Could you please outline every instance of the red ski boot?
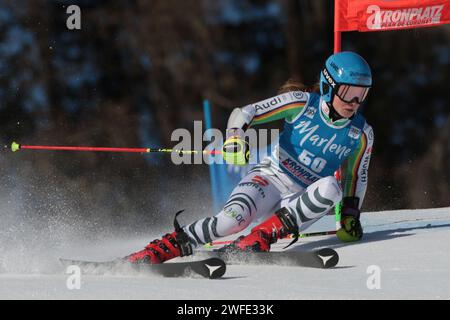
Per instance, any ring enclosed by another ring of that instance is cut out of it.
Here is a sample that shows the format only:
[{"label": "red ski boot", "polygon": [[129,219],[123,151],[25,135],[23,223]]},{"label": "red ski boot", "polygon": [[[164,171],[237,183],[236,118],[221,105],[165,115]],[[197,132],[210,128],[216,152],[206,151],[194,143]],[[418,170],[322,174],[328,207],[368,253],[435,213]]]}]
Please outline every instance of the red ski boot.
[{"label": "red ski boot", "polygon": [[175,232],[163,236],[161,240],[157,239],[151,242],[142,250],[126,257],[123,259],[135,264],[142,263],[155,264],[159,264],[171,259],[182,256],[192,255],[192,247],[189,241],[189,238],[182,228],[178,225],[177,216],[183,211],[179,211],[175,216],[174,224],[175,228]]},{"label": "red ski boot", "polygon": [[279,239],[283,238],[289,234],[298,234],[298,227],[295,218],[286,208],[282,208],[269,218],[252,229],[249,235],[240,237],[231,244],[220,249],[221,252],[238,252],[242,251],[259,252],[266,252],[270,251],[270,246]]}]

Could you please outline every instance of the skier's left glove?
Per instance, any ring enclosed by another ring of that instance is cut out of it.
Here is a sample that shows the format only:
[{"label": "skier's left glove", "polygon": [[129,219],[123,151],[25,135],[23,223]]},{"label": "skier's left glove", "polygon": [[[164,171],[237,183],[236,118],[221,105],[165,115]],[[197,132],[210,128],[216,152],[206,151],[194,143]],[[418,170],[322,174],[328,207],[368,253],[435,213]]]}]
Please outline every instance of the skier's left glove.
[{"label": "skier's left glove", "polygon": [[341,228],[337,232],[337,237],[343,242],[353,242],[358,241],[362,238],[363,234],[363,230],[360,221],[360,211],[358,205],[359,199],[353,197],[351,198],[344,198],[342,207],[341,212]]}]

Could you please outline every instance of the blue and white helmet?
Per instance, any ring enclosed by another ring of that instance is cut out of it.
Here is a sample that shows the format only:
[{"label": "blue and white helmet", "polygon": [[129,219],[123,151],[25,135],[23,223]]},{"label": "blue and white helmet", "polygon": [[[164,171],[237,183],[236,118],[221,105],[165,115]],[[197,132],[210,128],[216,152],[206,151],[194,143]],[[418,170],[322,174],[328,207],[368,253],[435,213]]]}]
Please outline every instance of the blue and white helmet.
[{"label": "blue and white helmet", "polygon": [[349,103],[356,100],[358,103],[362,103],[365,99],[372,84],[372,78],[370,66],[368,64],[360,55],[352,52],[342,52],[331,55],[326,61],[325,66],[321,73],[320,80],[320,91],[324,101],[331,106],[334,96],[336,95],[344,101]]}]

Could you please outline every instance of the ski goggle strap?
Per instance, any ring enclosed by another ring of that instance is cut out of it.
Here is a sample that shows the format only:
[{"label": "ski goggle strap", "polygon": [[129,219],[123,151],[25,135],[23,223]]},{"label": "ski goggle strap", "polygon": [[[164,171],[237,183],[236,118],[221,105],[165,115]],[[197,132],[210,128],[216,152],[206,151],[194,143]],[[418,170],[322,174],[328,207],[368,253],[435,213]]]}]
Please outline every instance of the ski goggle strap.
[{"label": "ski goggle strap", "polygon": [[362,87],[347,85],[339,85],[336,95],[343,101],[347,103],[351,103],[355,101],[358,103],[362,103],[366,98],[369,91],[370,87]]}]

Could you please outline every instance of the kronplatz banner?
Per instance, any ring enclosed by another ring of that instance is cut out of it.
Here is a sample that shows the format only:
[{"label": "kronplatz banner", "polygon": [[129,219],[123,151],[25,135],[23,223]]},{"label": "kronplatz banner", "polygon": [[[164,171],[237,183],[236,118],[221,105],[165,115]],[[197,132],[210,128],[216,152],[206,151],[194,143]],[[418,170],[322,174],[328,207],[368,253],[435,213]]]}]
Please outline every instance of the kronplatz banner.
[{"label": "kronplatz banner", "polygon": [[436,26],[450,23],[450,0],[335,0],[337,13],[335,24],[335,31],[339,32],[352,31],[358,31],[362,32],[392,30]]}]

